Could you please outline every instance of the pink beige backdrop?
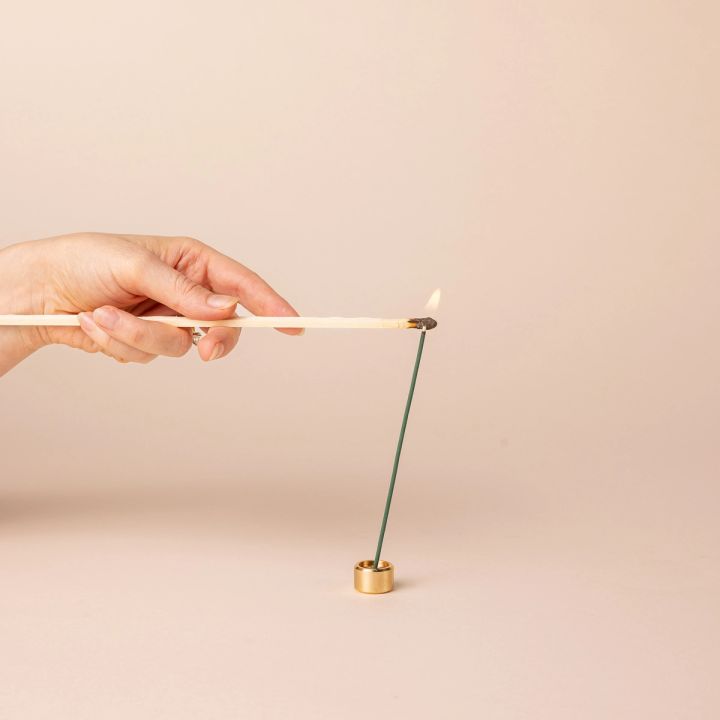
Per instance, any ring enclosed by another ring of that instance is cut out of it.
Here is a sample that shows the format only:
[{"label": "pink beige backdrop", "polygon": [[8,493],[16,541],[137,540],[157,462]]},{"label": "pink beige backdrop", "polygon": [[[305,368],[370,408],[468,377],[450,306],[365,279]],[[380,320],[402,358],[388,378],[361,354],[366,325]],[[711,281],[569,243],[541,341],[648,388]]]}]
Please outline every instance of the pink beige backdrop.
[{"label": "pink beige backdrop", "polygon": [[415,333],[314,331],[299,339],[248,330],[232,358],[205,366],[192,357],[135,368],[59,348],[44,350],[0,381],[0,716],[8,720],[166,718],[474,718],[495,719],[716,718],[720,712],[720,552],[719,125],[720,11],[716,2],[210,2],[28,2],[5,6],[0,24],[0,243],[79,230],[194,235],[257,269],[305,314],[416,315],[435,286],[444,288],[439,328],[429,336],[384,554],[397,565],[398,591],[380,598],[352,591],[352,565],[373,549],[415,347]]}]

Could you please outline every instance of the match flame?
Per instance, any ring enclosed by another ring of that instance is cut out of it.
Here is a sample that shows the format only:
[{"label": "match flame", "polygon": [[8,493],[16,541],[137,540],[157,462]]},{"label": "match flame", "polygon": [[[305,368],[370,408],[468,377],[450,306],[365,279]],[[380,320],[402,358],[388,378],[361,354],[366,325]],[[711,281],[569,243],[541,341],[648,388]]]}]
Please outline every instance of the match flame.
[{"label": "match flame", "polygon": [[437,310],[440,302],[441,296],[441,289],[437,288],[431,295],[426,304],[425,308],[428,312]]}]

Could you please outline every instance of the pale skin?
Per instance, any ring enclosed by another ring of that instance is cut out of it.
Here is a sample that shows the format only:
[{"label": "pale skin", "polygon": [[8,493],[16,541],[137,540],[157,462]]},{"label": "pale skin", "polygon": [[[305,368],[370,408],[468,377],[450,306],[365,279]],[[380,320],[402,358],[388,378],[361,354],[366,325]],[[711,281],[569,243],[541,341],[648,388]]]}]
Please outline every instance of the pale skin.
[{"label": "pale skin", "polygon": [[[238,303],[255,315],[296,316],[297,312],[255,272],[194,238],[92,233],[78,233],[16,244],[0,250],[0,314],[39,314],[80,313],[80,327],[0,327],[0,376],[40,348],[52,344],[62,344],[91,353],[101,352],[120,362],[146,363],[161,355],[180,358],[192,347],[191,332],[185,329],[140,320],[137,315],[183,315],[200,319],[215,320],[233,317]],[[198,343],[197,352],[202,360],[210,361],[225,357],[237,344],[241,330],[236,328],[216,327],[209,330]],[[283,329],[287,335],[303,334],[300,329]]]}]

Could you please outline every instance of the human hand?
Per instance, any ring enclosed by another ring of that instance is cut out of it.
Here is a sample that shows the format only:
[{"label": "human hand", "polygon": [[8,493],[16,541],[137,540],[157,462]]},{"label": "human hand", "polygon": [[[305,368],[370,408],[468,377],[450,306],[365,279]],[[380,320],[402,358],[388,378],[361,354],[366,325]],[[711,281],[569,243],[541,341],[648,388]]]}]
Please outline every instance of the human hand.
[{"label": "human hand", "polygon": [[[23,243],[0,250],[0,312],[36,314],[79,313],[81,327],[5,328],[16,331],[16,340],[27,354],[44,345],[58,343],[91,352],[101,352],[121,362],[148,362],[159,355],[183,356],[193,344],[189,330],[140,320],[137,315],[184,315],[200,319],[215,320],[233,317],[238,302],[256,315],[297,316],[296,311],[253,271],[195,239],[184,237],[172,237],[81,233]],[[228,354],[237,344],[240,332],[237,328],[214,327],[198,342],[198,353],[203,360],[215,360]],[[303,330],[285,329],[286,334],[300,334]]]}]

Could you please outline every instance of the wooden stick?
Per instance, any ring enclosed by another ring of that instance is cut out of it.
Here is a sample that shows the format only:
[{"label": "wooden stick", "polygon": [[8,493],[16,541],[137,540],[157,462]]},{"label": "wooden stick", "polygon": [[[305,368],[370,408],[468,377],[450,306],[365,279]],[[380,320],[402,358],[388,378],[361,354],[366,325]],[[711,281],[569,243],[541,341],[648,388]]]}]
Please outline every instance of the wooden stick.
[{"label": "wooden stick", "polygon": [[[140,316],[144,320],[163,323],[176,327],[205,327],[274,328],[316,328],[339,329],[406,329],[418,327],[415,319],[398,319],[355,317],[281,317],[253,316],[237,317],[221,320],[210,320],[196,319],[178,316]],[[56,314],[52,315],[0,315],[0,326],[63,326],[68,327],[79,326],[78,315],[68,314]]]}]

